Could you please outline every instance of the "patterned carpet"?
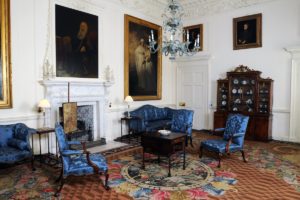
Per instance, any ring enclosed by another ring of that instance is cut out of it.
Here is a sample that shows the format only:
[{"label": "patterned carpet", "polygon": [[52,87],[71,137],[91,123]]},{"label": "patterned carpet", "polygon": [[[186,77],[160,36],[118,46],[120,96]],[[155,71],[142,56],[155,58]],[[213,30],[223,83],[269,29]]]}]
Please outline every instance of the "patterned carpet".
[{"label": "patterned carpet", "polygon": [[110,167],[113,178],[110,181],[111,188],[119,193],[127,194],[136,199],[207,199],[209,194],[216,196],[223,195],[228,190],[234,189],[237,180],[235,179],[236,175],[229,171],[220,170],[217,166],[217,162],[211,158],[203,159],[201,163],[197,157],[189,154],[187,156],[187,161],[185,170],[183,170],[183,159],[181,154],[174,155],[172,160],[171,177],[168,177],[168,159],[162,157],[159,163],[157,161],[157,157],[150,154],[145,155],[147,161],[145,164],[145,170],[141,169],[141,155],[128,156],[121,159],[112,161]]},{"label": "patterned carpet", "polygon": [[[246,141],[245,148],[248,163],[244,163],[239,153],[233,154],[223,159],[220,171],[225,171],[233,173],[237,182],[233,187],[227,189],[223,196],[215,196],[210,193],[206,196],[200,198],[195,195],[195,199],[260,199],[300,199],[300,145],[281,142],[275,142],[263,143],[250,141]],[[44,165],[37,165],[37,171],[32,172],[29,164],[24,164],[4,169],[0,169],[0,199],[54,199],[52,195],[57,186],[54,182],[59,173],[59,169],[48,167]],[[99,183],[99,177],[93,176],[87,176],[85,177],[71,177],[62,190],[62,199],[132,199],[131,194],[121,192],[114,189],[106,192]],[[140,154],[141,148],[135,145],[132,149],[122,149],[122,151],[108,152],[104,153],[109,161],[111,165],[121,160],[125,160],[125,156]],[[217,136],[213,136],[195,131],[193,143],[195,148],[188,147],[187,150],[191,156],[197,157],[199,144],[202,140],[210,138],[218,138]],[[120,178],[120,175],[111,173],[110,184],[115,179]],[[204,151],[205,157],[214,159],[215,155]],[[192,199],[185,196],[179,196],[175,199]],[[157,196],[157,199],[172,199],[170,198],[161,198],[165,196]],[[111,168],[111,172],[115,169]]]}]

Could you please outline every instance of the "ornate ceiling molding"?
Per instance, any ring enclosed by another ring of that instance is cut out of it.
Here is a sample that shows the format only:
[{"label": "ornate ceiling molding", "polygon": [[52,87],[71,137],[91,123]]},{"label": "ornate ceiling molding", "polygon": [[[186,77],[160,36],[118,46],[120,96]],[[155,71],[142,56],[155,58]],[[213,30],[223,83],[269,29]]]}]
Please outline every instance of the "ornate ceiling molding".
[{"label": "ornate ceiling molding", "polygon": [[[202,16],[209,15],[237,9],[251,6],[277,0],[179,0],[184,8],[185,12],[185,19],[190,19]],[[141,0],[119,0],[122,5],[136,10],[152,17],[159,18],[163,12],[167,2],[167,0],[147,0],[146,2]]]}]

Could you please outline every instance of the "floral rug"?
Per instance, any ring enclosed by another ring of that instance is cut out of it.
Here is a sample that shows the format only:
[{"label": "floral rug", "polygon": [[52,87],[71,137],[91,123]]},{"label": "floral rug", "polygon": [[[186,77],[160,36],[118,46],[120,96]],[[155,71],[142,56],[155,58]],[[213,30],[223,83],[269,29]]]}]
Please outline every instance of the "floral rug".
[{"label": "floral rug", "polygon": [[112,161],[109,167],[110,171],[110,179],[109,184],[117,193],[125,193],[136,199],[151,199],[155,200],[164,199],[207,199],[209,195],[218,196],[223,195],[226,190],[234,190],[234,186],[237,182],[235,174],[229,171],[220,170],[217,166],[217,162],[211,159],[205,158],[201,160],[197,157],[188,154],[186,161],[186,168],[184,171],[181,155],[177,155],[173,156],[171,171],[171,177],[168,177],[168,159],[161,159],[160,163],[158,163],[156,157],[150,154],[146,154],[145,170],[141,170],[141,155],[130,156],[117,160]]},{"label": "floral rug", "polygon": [[[299,192],[300,192],[300,166],[296,165],[295,164],[292,159],[284,154],[284,155],[275,154],[266,149],[263,149],[256,146],[252,146],[248,145],[246,147],[248,154],[247,152],[248,161],[252,164],[258,169],[263,171],[270,172],[276,176],[277,177],[282,179],[287,183],[291,185]],[[271,150],[276,150],[280,149],[280,146],[276,146]],[[290,146],[289,149],[293,149]],[[289,159],[286,158],[288,157]]]},{"label": "floral rug", "polygon": [[36,167],[36,171],[32,171],[31,164],[24,164],[4,169],[0,169],[0,200],[17,199],[53,199],[54,192],[56,187],[53,183],[53,173],[55,170],[50,168],[50,170],[46,169],[46,167],[42,168]]}]

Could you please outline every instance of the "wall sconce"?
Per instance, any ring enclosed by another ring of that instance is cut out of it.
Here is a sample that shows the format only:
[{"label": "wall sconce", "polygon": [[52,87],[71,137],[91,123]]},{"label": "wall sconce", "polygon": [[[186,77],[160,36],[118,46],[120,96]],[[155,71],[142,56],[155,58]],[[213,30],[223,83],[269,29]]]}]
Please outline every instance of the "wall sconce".
[{"label": "wall sconce", "polygon": [[47,99],[43,99],[39,102],[38,107],[38,112],[43,112],[44,123],[43,125],[45,128],[46,124],[46,118],[45,113],[46,115],[46,109],[51,107],[49,101]]},{"label": "wall sconce", "polygon": [[133,98],[130,96],[126,96],[126,99],[125,97],[124,102],[126,102],[128,106],[127,111],[127,117],[130,118],[130,112],[129,111],[130,107],[130,103],[134,102],[133,101]]}]

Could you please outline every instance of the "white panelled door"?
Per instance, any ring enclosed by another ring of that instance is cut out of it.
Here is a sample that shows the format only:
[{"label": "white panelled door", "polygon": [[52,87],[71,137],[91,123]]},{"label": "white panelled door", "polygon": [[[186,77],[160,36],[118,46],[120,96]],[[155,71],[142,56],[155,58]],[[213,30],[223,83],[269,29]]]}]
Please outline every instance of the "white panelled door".
[{"label": "white panelled door", "polygon": [[200,58],[202,59],[197,59],[181,60],[177,61],[177,108],[182,108],[189,109],[194,111],[193,129],[199,130],[202,129],[208,129],[209,123],[208,125],[209,113],[208,108],[209,102],[208,95],[209,91],[208,90],[209,86],[208,82],[209,78],[209,65],[208,58],[206,59]]}]

